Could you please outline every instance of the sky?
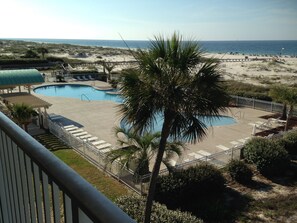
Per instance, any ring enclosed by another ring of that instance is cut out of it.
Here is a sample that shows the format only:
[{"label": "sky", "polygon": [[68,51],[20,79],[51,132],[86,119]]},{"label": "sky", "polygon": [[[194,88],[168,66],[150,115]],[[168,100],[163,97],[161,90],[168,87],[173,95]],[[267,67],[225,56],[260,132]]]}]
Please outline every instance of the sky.
[{"label": "sky", "polygon": [[179,32],[182,36],[191,39],[202,40],[297,40],[297,0],[124,0],[0,0],[0,38],[44,38],[67,39],[113,39],[140,40],[152,39],[156,35],[170,36],[174,31]]}]

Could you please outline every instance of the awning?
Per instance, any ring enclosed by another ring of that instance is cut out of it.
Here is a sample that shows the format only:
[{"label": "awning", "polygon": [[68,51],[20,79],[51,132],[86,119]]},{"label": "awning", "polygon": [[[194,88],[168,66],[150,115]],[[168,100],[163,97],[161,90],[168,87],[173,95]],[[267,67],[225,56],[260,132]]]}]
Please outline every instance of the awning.
[{"label": "awning", "polygon": [[0,70],[0,88],[4,89],[6,88],[20,86],[25,86],[37,84],[40,84],[44,82],[42,75],[38,70],[34,69],[21,69],[19,70]]},{"label": "awning", "polygon": [[33,108],[49,108],[52,104],[49,103],[35,96],[24,92],[19,92],[21,93],[0,94],[0,96],[1,98],[10,104],[21,104],[23,103],[28,105],[32,107]]}]

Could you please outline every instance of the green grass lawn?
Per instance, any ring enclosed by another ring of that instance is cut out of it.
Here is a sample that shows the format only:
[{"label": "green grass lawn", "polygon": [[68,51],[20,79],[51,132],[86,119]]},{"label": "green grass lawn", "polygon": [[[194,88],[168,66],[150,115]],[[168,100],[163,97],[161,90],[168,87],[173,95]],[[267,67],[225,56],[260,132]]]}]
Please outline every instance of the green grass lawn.
[{"label": "green grass lawn", "polygon": [[37,140],[52,152],[60,159],[69,166],[73,169],[96,188],[106,196],[113,201],[120,196],[128,194],[128,189],[122,184],[116,180],[106,175],[101,171],[93,165],[91,164],[83,158],[72,149],[70,148],[61,141],[54,136],[50,134],[44,134],[35,137]]}]

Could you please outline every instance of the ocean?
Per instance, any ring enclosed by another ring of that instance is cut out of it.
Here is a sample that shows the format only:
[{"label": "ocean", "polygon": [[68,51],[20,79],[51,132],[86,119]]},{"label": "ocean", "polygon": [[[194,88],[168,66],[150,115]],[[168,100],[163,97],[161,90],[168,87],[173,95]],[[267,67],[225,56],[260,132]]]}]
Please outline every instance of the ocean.
[{"label": "ocean", "polygon": [[[297,40],[280,40],[274,41],[269,41],[199,41],[204,51],[212,53],[228,53],[245,54],[268,55],[284,55],[297,56]],[[37,42],[44,43],[68,44],[88,46],[96,46],[118,48],[138,48],[145,49],[149,47],[151,41],[131,40],[91,40],[69,39],[11,39],[14,40],[20,40]]]}]

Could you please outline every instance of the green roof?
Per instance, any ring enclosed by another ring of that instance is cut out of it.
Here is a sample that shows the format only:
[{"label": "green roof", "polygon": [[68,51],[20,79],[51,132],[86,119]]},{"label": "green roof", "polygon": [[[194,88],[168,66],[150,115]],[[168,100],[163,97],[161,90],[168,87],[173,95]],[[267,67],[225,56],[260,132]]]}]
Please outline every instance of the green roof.
[{"label": "green roof", "polygon": [[38,70],[34,69],[23,69],[19,70],[0,70],[0,87],[3,86],[9,86],[28,85],[35,84],[44,82],[44,80],[41,74]]}]

